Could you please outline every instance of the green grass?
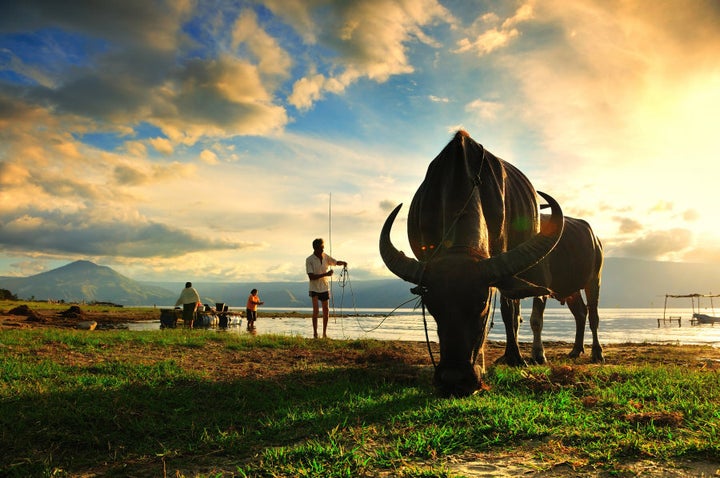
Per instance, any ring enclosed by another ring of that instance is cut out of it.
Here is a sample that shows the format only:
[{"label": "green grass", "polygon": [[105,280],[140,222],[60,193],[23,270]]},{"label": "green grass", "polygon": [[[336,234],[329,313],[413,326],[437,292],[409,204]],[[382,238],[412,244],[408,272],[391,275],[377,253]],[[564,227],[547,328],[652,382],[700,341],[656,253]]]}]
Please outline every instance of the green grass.
[{"label": "green grass", "polygon": [[[371,341],[313,341],[294,337],[246,336],[195,333],[184,331],[136,333],[119,331],[90,334],[81,331],[47,329],[30,331],[3,331],[0,336],[0,476],[70,476],[93,473],[109,476],[305,476],[342,477],[373,476],[383,473],[405,477],[454,476],[442,459],[474,452],[498,452],[534,444],[538,457],[559,452],[589,468],[613,472],[624,459],[638,457],[666,461],[684,458],[715,459],[720,455],[720,377],[716,371],[674,367],[626,366],[492,368],[486,378],[491,390],[463,399],[440,399],[432,393],[430,366],[380,361],[390,343]],[[185,352],[199,353],[216,346],[233,357],[277,351],[287,355],[287,370],[275,377],[214,379],[200,368],[188,369],[178,362]],[[300,352],[311,357],[315,354],[359,354],[360,360],[338,363],[297,358]],[[168,352],[163,359],[143,360],[143,351],[159,347]]]}]

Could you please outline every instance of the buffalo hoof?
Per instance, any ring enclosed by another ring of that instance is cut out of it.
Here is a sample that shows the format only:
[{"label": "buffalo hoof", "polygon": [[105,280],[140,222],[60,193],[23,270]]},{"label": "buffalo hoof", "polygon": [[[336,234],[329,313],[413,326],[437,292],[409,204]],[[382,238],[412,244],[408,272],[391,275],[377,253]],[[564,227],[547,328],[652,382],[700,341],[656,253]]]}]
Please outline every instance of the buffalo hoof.
[{"label": "buffalo hoof", "polygon": [[544,355],[533,356],[531,359],[532,364],[537,365],[543,365],[547,363],[548,362],[545,355],[543,354]]},{"label": "buffalo hoof", "polygon": [[574,348],[568,353],[568,357],[571,358],[577,358],[581,355],[584,354],[584,348]]},{"label": "buffalo hoof", "polygon": [[513,367],[527,367],[528,365],[526,361],[522,357],[518,356],[512,356],[504,355],[495,360],[495,365],[505,365]]},{"label": "buffalo hoof", "polygon": [[538,365],[542,365],[548,362],[545,355],[543,347],[536,347],[538,348],[533,347],[531,354],[531,360],[534,364]]},{"label": "buffalo hoof", "polygon": [[593,363],[604,363],[605,361],[602,350],[603,349],[599,346],[593,346],[591,355],[591,359]]}]

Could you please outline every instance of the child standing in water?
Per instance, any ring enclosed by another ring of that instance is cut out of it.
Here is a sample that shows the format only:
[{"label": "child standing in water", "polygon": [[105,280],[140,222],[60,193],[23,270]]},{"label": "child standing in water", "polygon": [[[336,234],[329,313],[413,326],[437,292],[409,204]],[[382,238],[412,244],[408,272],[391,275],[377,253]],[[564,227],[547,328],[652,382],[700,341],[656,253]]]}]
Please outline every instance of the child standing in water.
[{"label": "child standing in water", "polygon": [[252,289],[247,301],[246,307],[247,327],[248,330],[255,330],[255,321],[257,317],[257,307],[264,304],[258,296],[258,289]]}]

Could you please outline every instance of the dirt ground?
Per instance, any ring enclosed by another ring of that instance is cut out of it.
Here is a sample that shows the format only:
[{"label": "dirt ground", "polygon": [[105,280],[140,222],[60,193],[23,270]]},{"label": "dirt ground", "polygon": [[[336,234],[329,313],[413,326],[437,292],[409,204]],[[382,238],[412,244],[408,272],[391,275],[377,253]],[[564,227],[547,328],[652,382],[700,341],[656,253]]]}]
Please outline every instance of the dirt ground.
[{"label": "dirt ground", "polygon": [[33,307],[32,303],[17,302],[17,304],[5,309],[0,309],[0,329],[9,328],[31,328],[44,327],[79,328],[79,324],[86,322],[96,322],[96,329],[110,329],[129,322],[151,320],[159,320],[160,314],[159,309],[137,309],[118,307],[110,307],[97,311],[97,307],[84,307],[80,305],[58,304],[53,308],[39,307]]},{"label": "dirt ground", "polygon": [[[474,477],[548,476],[573,477],[625,476],[664,477],[720,477],[720,461],[694,461],[662,463],[642,459],[630,460],[622,464],[619,473],[605,474],[593,471],[584,472],[586,464],[574,460],[571,455],[562,455],[559,444],[551,441],[544,443],[528,443],[502,453],[469,453],[463,456],[452,456],[446,464],[453,473]],[[228,357],[228,350],[221,344],[211,342],[200,350],[189,350],[181,359],[183,367],[201,370],[204,375],[221,380],[244,377],[270,379],[276,374],[279,381],[287,372],[289,352],[265,348],[261,350],[233,351],[234,357]],[[99,333],[127,322],[147,320],[159,320],[160,310],[137,310],[112,307],[97,313],[67,305],[50,310],[36,310],[31,307],[0,310],[0,344],[2,340],[2,330],[50,327],[77,328],[83,322],[97,322],[97,329],[91,333]],[[629,343],[604,345],[606,364],[673,365],[720,372],[720,348],[692,346]],[[325,362],[336,365],[345,363],[355,365],[362,362],[372,366],[398,360],[411,364],[431,366],[426,344],[422,342],[397,342],[374,357],[368,357],[366,352],[343,349],[342,353],[316,350],[311,354],[303,349],[296,350],[292,361]],[[114,358],[151,361],[164,360],[166,351],[159,347],[155,349],[143,345],[142,353],[130,346],[125,350],[113,350]],[[573,344],[563,342],[545,343],[546,354],[550,363],[564,360]],[[37,352],[77,366],[94,359],[81,354],[65,353],[50,349]],[[504,342],[489,342],[486,347],[486,364],[490,364],[504,352]],[[586,355],[576,360],[572,367],[590,367],[589,350]],[[530,344],[520,344],[523,356],[530,356]],[[243,366],[226,366],[229,360]],[[553,463],[548,470],[548,456]],[[538,456],[543,456],[545,461],[540,461]]]},{"label": "dirt ground", "polygon": [[[159,321],[161,308],[143,308],[105,307],[64,304],[54,304],[50,309],[45,304],[41,307],[33,307],[33,303],[19,302],[9,302],[11,306],[0,309],[0,330],[4,328],[53,327],[66,328],[78,328],[81,323],[95,321],[97,330],[103,330],[121,328],[123,324],[139,321]],[[292,311],[283,315],[303,317],[311,317],[307,314]],[[257,317],[276,317],[278,313],[270,313],[259,311]]]}]

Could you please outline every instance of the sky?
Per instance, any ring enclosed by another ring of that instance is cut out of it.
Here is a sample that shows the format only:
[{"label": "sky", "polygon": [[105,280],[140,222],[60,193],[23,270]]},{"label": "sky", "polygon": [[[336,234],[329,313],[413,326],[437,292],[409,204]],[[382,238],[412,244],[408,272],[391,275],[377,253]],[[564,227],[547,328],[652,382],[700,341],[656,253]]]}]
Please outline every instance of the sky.
[{"label": "sky", "polygon": [[720,264],[720,146],[720,3],[715,0],[482,0],[261,0],[257,1],[129,0],[82,1],[8,0],[0,4],[0,276],[29,276],[85,259],[140,281],[306,281],[304,263],[315,237],[325,238],[326,252],[349,263],[350,278],[360,280],[393,277],[379,258],[378,237],[385,218],[397,204],[405,203],[391,235],[396,246],[410,255],[405,223],[408,206],[430,163],[460,128],[488,150],[521,169],[537,189],[553,195],[568,216],[586,218],[604,244],[605,256]]}]

